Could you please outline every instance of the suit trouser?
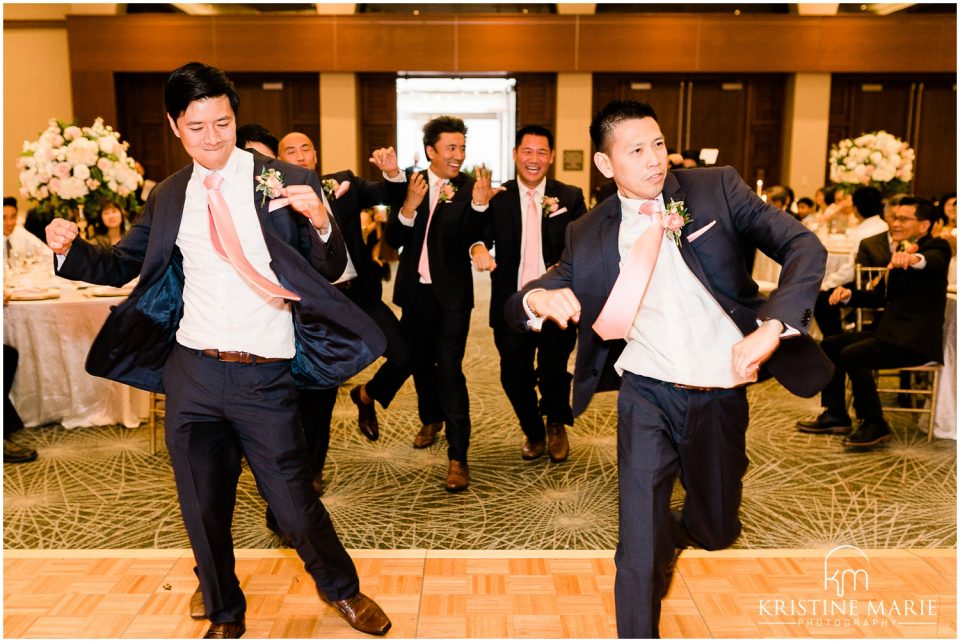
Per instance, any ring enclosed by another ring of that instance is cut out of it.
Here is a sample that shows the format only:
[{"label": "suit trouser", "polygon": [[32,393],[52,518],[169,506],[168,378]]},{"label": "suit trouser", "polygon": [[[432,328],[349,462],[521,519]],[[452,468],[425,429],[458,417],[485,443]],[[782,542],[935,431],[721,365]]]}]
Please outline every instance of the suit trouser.
[{"label": "suit trouser", "polygon": [[[351,295],[356,289],[350,289],[345,292],[377,325],[383,332],[386,338],[385,361],[366,385],[366,393],[384,408],[388,406],[411,373],[411,359],[406,338],[400,323],[392,311],[382,300],[375,298],[371,300]],[[308,389],[300,391],[300,415],[310,460],[315,474],[323,472],[329,446],[332,415],[337,398],[337,388],[325,389]]]},{"label": "suit trouser", "polygon": [[[744,443],[749,411],[744,388],[696,392],[625,371],[618,398],[619,541],[616,553],[615,599],[618,634],[621,638],[658,638],[661,600],[669,584],[674,551],[690,540],[709,551],[729,547],[741,533],[739,514],[742,494],[742,479],[748,464]],[[680,530],[671,515],[670,499],[677,472],[686,491]]]},{"label": "suit trouser", "polygon": [[820,345],[835,366],[834,375],[821,394],[821,403],[833,417],[844,418],[848,416],[845,395],[845,375],[850,377],[854,409],[858,419],[879,423],[884,422],[881,402],[873,374],[873,369],[905,367],[920,365],[930,361],[927,357],[911,349],[884,342],[875,338],[872,333],[861,332],[857,333],[844,333],[826,338]]},{"label": "suit trouser", "polygon": [[832,291],[820,291],[817,296],[814,308],[814,317],[823,337],[833,336],[842,332],[841,305],[830,305],[829,300]]},{"label": "suit trouser", "polygon": [[[573,424],[570,398],[572,377],[567,368],[569,357],[576,343],[576,327],[571,325],[563,329],[553,323],[545,323],[541,332],[517,332],[506,328],[494,327],[494,340],[500,356],[500,378],[502,386],[517,416],[522,430],[531,444],[545,439],[545,431],[542,415],[546,415],[548,421],[569,425]],[[540,400],[538,405],[537,388],[540,394]]]},{"label": "suit trouser", "polygon": [[289,537],[320,591],[330,600],[346,599],[359,591],[359,580],[353,562],[341,544],[329,516],[312,487],[311,476],[297,414],[297,393],[288,362],[257,364],[224,363],[177,345],[164,365],[163,382],[166,393],[165,440],[172,463],[183,518],[197,564],[197,571],[209,619],[216,624],[243,620],[246,603],[236,575],[231,528],[242,455],[246,457],[261,494],[275,514],[280,527]]},{"label": "suit trouser", "polygon": [[3,435],[4,439],[8,438],[11,434],[24,426],[22,419],[12,403],[10,394],[19,362],[19,352],[11,346],[3,345],[3,369],[4,373],[3,386],[4,399],[3,418]]},{"label": "suit trouser", "polygon": [[446,309],[440,306],[432,285],[418,284],[414,300],[403,308],[402,323],[413,358],[413,377],[418,399],[418,411],[422,424],[445,422],[449,459],[466,462],[471,430],[468,392],[462,365],[470,323],[471,309]]}]

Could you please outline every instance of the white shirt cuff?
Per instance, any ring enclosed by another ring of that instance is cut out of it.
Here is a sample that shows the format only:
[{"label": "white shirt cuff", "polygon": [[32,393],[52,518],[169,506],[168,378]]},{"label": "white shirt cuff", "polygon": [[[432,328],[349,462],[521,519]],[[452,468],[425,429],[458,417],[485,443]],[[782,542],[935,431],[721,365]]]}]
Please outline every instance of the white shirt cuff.
[{"label": "white shirt cuff", "polygon": [[920,259],[916,264],[909,266],[913,269],[917,270],[921,270],[925,268],[927,263],[925,256],[922,254],[917,254]]},{"label": "white shirt cuff", "polygon": [[416,215],[416,211],[413,217],[409,218],[405,217],[402,208],[398,212],[398,218],[401,224],[408,227],[413,227],[415,221]]},{"label": "white shirt cuff", "polygon": [[385,180],[392,182],[398,183],[402,183],[406,182],[406,175],[403,170],[399,170],[397,175],[392,178],[388,176],[386,172],[382,173]]},{"label": "white shirt cuff", "polygon": [[66,252],[62,254],[54,254],[56,265],[56,271],[59,271],[66,259],[67,254]]},{"label": "white shirt cuff", "polygon": [[522,299],[522,304],[526,313],[529,318],[527,325],[528,329],[534,331],[540,331],[545,318],[536,315],[528,304],[528,297],[535,292],[544,291],[543,287],[538,289],[534,289],[524,295]]},{"label": "white shirt cuff", "polygon": [[[780,321],[784,328],[779,336],[781,339],[786,338],[797,336],[801,335],[800,331]],[[756,320],[758,327],[764,322],[759,319]]]},{"label": "white shirt cuff", "polygon": [[329,225],[326,233],[321,233],[318,229],[314,227],[314,229],[321,240],[326,243],[330,238],[332,234],[332,225]]},{"label": "white shirt cuff", "polygon": [[484,205],[478,205],[471,202],[471,206],[475,212],[485,212],[489,207],[489,203]]}]

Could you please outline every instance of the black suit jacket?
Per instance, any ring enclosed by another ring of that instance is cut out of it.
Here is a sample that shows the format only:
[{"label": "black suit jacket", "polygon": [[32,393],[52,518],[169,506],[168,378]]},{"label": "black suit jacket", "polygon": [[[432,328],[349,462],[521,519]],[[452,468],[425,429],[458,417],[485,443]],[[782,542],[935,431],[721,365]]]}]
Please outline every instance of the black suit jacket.
[{"label": "black suit jacket", "polygon": [[[516,180],[510,180],[503,184],[505,190],[495,195],[491,202],[485,220],[484,240],[488,248],[495,248],[497,268],[490,274],[492,283],[489,321],[492,327],[506,328],[508,324],[504,315],[504,306],[508,297],[516,291],[521,264],[522,213],[520,189]],[[548,178],[545,187],[545,197],[557,197],[559,201],[558,209],[567,208],[566,212],[558,215],[541,217],[541,231],[542,249],[546,268],[550,267],[559,260],[563,250],[565,231],[568,224],[586,212],[583,194],[580,188]]]},{"label": "black suit jacket", "polygon": [[892,255],[889,243],[890,241],[888,232],[884,232],[861,240],[857,252],[855,262],[858,264],[869,267],[885,267],[888,265]]},{"label": "black suit jacket", "polygon": [[[664,201],[684,201],[693,219],[682,230],[680,252],[687,266],[745,335],[757,329],[757,320],[776,319],[800,331],[802,335],[784,340],[764,366],[762,376],[774,376],[792,393],[809,398],[821,390],[832,376],[833,366],[807,333],[813,306],[825,268],[826,251],[816,237],[788,214],[761,201],[730,167],[670,171],[663,188]],[[610,365],[625,343],[621,340],[603,341],[592,328],[619,274],[618,234],[622,217],[619,199],[615,194],[567,228],[565,250],[559,263],[508,299],[507,318],[518,328],[525,328],[528,318],[522,306],[522,296],[534,288],[571,288],[581,303],[579,342],[574,375],[573,414],[582,414],[595,391],[608,389]],[[742,254],[744,243],[754,245],[783,266],[777,289],[767,298],[759,294],[758,287],[746,269]],[[704,230],[691,244],[689,236]]]},{"label": "black suit jacket", "polygon": [[392,211],[398,210],[404,199],[407,189],[407,183],[386,181],[371,182],[355,176],[351,170],[322,175],[321,180],[332,179],[342,183],[349,180],[350,188],[338,198],[328,198],[332,212],[340,230],[354,266],[357,272],[354,300],[366,302],[376,301],[382,299],[382,283],[378,266],[373,261],[370,250],[366,243],[361,226],[360,213],[362,209],[380,205],[389,205]]},{"label": "black suit jacket", "polygon": [[926,257],[925,269],[890,269],[885,280],[881,279],[873,291],[854,291],[849,305],[871,307],[885,307],[883,314],[877,324],[874,336],[882,341],[917,351],[931,360],[943,363],[943,332],[946,301],[947,273],[951,255],[950,245],[944,240],[927,235],[918,241],[918,253]]},{"label": "black suit jacket", "polygon": [[[162,368],[174,344],[183,309],[183,258],[175,243],[181,223],[187,185],[194,168],[190,164],[152,189],[144,212],[123,239],[110,250],[76,239],[57,273],[67,278],[114,286],[123,285],[139,274],[139,283],[127,299],[114,308],[91,346],[86,364],[87,372],[150,391],[162,392]],[[291,303],[297,351],[290,368],[299,387],[332,387],[366,367],[385,351],[385,336],[369,318],[325,279],[341,274],[345,265],[345,247],[335,221],[330,241],[323,243],[307,218],[287,206],[268,213],[269,202],[256,195],[255,203],[273,269],[283,286],[301,295],[301,301]],[[252,191],[264,167],[280,170],[287,185],[308,184],[319,194],[321,188],[316,173],[254,153],[254,169],[250,186]]]},{"label": "black suit jacket", "polygon": [[[430,272],[435,294],[441,306],[446,309],[472,309],[474,302],[471,266],[469,247],[481,239],[484,212],[476,212],[471,205],[474,179],[463,172],[449,182],[457,188],[453,198],[446,202],[438,202],[430,227],[427,245]],[[399,219],[399,208],[392,212],[386,231],[386,240],[394,249],[401,250],[394,290],[394,303],[403,308],[412,302],[419,282],[418,267],[429,215],[431,194],[429,190],[417,210],[413,226],[403,225]],[[428,180],[426,170],[420,173]]]}]

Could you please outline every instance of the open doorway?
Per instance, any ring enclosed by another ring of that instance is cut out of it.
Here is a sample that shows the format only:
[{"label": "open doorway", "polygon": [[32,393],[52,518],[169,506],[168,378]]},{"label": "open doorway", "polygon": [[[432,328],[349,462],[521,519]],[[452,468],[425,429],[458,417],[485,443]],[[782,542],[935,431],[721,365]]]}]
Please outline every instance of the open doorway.
[{"label": "open doorway", "polygon": [[422,142],[422,128],[431,118],[441,115],[450,115],[462,118],[468,128],[466,158],[462,167],[466,172],[483,162],[491,171],[494,184],[499,184],[513,177],[514,171],[511,154],[516,128],[516,80],[512,78],[397,78],[397,152],[401,166],[406,167],[415,165],[422,169],[428,165]]}]

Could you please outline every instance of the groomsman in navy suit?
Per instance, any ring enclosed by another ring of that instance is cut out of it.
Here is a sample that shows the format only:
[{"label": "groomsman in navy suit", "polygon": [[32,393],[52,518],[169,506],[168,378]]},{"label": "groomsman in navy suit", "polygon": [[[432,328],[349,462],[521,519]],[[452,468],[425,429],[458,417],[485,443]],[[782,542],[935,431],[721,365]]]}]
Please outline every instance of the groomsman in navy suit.
[{"label": "groomsman in navy suit", "polygon": [[[667,171],[667,148],[652,107],[631,100],[608,103],[590,125],[597,166],[606,177],[615,179],[619,192],[567,227],[565,250],[558,264],[509,299],[507,315],[518,329],[537,328],[547,319],[564,327],[573,321],[581,326],[574,378],[574,415],[582,414],[595,391],[608,388],[612,365],[621,376],[618,403],[619,537],[615,589],[618,635],[629,638],[658,637],[660,609],[679,550],[691,543],[712,550],[730,546],[739,535],[742,481],[748,462],[744,446],[748,412],[745,384],[773,374],[792,393],[812,397],[828,382],[833,367],[807,333],[827,254],[815,236],[786,213],[761,201],[730,167]],[[752,245],[783,264],[779,285],[768,300],[760,294],[746,267],[742,248]],[[677,474],[687,493],[681,513],[671,514],[670,497]]]},{"label": "groomsman in navy suit", "polygon": [[260,490],[305,564],[320,594],[352,627],[369,634],[384,635],[392,624],[377,604],[360,592],[358,574],[312,484],[297,412],[298,387],[330,388],[366,367],[383,352],[385,339],[373,321],[328,282],[344,271],[345,247],[339,230],[322,205],[319,180],[313,172],[235,147],[238,94],[222,70],[192,62],[170,73],[163,93],[169,124],[193,161],[152,190],[141,218],[118,244],[107,250],[79,239],[76,223],[54,218],[45,231],[60,277],[119,287],[138,275],[140,279],[130,296],[114,308],[91,347],[87,362],[89,373],[166,395],[165,440],[173,468],[183,518],[197,564],[206,616],[211,622],[206,638],[237,638],[244,634],[246,602],[236,574],[231,528],[242,458],[246,458]]},{"label": "groomsman in navy suit", "polygon": [[473,288],[470,251],[480,247],[483,220],[490,200],[497,190],[491,188],[489,171],[482,165],[476,166],[476,179],[459,171],[466,155],[466,126],[460,118],[441,115],[424,125],[423,145],[430,163],[427,170],[410,175],[409,196],[403,207],[392,213],[386,231],[386,240],[393,248],[402,249],[395,283],[394,302],[403,309],[402,323],[413,357],[413,375],[422,427],[414,441],[414,448],[424,448],[433,444],[440,429],[446,424],[449,463],[444,488],[450,492],[461,492],[470,485],[467,457],[471,429],[468,391],[462,367],[473,304]]},{"label": "groomsman in navy suit", "polygon": [[509,325],[504,315],[504,307],[508,297],[557,262],[563,250],[566,226],[586,212],[582,189],[547,177],[547,173],[555,158],[553,134],[546,127],[531,125],[518,130],[513,155],[517,178],[503,184],[504,191],[491,198],[484,238],[487,247],[494,248],[495,259],[480,247],[474,261],[483,269],[490,269],[492,286],[489,320],[500,357],[500,377],[503,388],[512,405],[526,439],[520,454],[524,460],[536,460],[546,451],[553,463],[565,461],[570,453],[566,426],[574,424],[570,401],[572,377],[566,367],[576,341],[576,327],[561,328],[555,324],[547,324],[540,333],[519,332]]}]

